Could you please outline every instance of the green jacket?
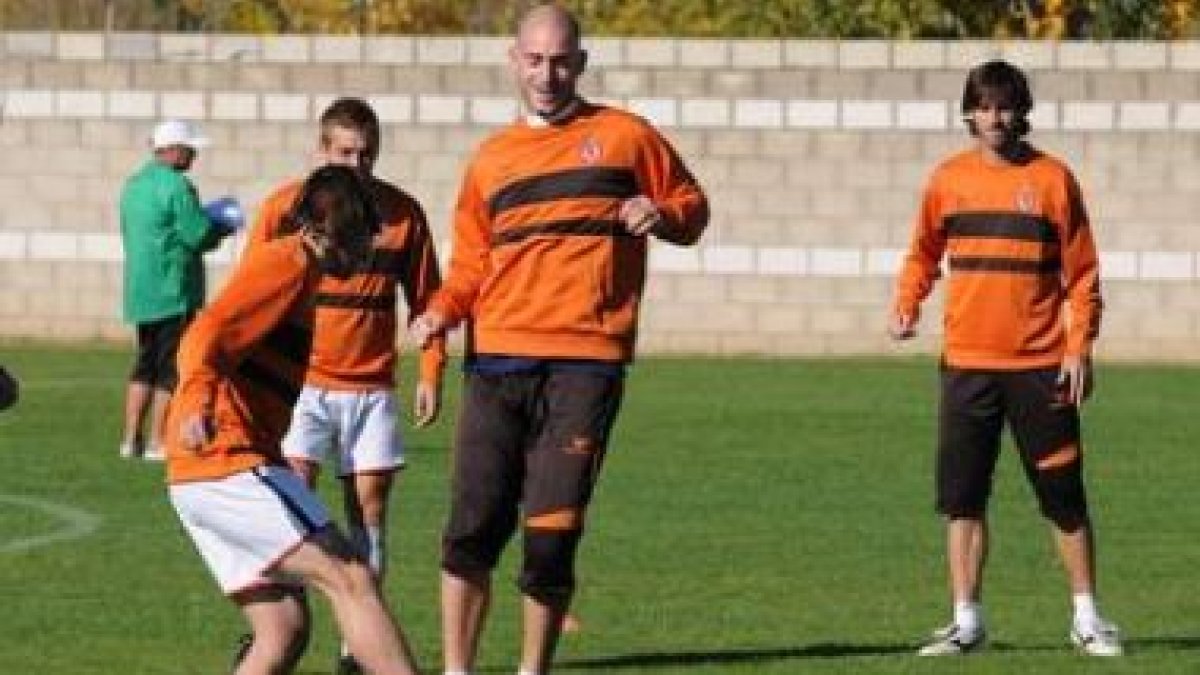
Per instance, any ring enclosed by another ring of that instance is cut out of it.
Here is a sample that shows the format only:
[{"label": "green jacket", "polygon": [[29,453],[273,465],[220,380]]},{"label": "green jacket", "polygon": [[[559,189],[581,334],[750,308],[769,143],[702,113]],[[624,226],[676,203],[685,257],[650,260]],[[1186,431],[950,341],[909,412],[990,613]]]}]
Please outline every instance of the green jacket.
[{"label": "green jacket", "polygon": [[204,214],[194,186],[183,174],[152,158],[126,181],[122,191],[120,203],[121,228],[125,259],[124,272],[124,318],[128,323],[141,324],[193,312],[203,304],[205,297],[205,282],[202,254],[216,247],[221,238]]}]

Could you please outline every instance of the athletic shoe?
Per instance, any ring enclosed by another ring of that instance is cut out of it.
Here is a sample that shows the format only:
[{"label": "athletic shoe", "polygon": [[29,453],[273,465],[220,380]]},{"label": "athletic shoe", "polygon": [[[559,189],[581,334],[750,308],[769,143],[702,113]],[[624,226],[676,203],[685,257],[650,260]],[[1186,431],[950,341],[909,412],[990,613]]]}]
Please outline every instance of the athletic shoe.
[{"label": "athletic shoe", "polygon": [[123,459],[131,459],[137,457],[138,453],[137,444],[132,442],[121,442],[119,449],[119,456]]},{"label": "athletic shoe", "polygon": [[1083,626],[1074,623],[1070,634],[1071,642],[1084,653],[1094,656],[1119,656],[1123,654],[1123,649],[1120,641],[1119,630],[1117,626],[1101,619],[1089,625]]},{"label": "athletic shoe", "polygon": [[982,648],[986,641],[986,633],[982,625],[973,631],[962,630],[957,624],[950,624],[933,632],[931,640],[920,648],[917,653],[921,656],[939,656],[964,654]]},{"label": "athletic shoe", "polygon": [[142,454],[142,460],[158,462],[164,461],[165,455],[161,447],[157,444],[149,444],[144,450]]},{"label": "athletic shoe", "polygon": [[338,658],[334,670],[334,675],[362,675],[364,671],[353,656],[349,655],[343,655]]}]

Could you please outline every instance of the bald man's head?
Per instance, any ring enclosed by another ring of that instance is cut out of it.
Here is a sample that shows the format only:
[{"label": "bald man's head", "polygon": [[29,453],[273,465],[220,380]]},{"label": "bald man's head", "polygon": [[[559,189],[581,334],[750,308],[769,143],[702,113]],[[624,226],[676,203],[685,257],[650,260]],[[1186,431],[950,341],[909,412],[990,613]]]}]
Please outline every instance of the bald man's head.
[{"label": "bald man's head", "polygon": [[558,5],[553,3],[539,5],[528,11],[521,19],[518,25],[515,43],[510,50],[510,60],[522,100],[528,111],[550,118],[566,108],[577,98],[577,82],[585,67],[586,55],[580,45],[580,28],[578,22],[570,12]]}]

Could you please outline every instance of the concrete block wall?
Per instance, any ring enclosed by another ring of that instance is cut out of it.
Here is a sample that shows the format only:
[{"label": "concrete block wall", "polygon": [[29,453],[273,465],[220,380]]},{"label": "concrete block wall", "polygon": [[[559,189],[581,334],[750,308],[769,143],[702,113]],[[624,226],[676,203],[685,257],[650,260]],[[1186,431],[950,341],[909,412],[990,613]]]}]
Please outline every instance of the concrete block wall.
[{"label": "concrete block wall", "polygon": [[[939,331],[937,298],[930,303],[918,344],[897,349],[882,336],[885,308],[921,186],[934,163],[968,141],[958,121],[957,101],[966,68],[997,55],[1028,68],[1038,103],[1033,115],[1033,142],[1068,161],[1080,176],[1102,251],[1107,313],[1100,353],[1107,358],[1200,361],[1200,227],[1193,221],[1200,210],[1200,43],[1059,43],[590,39],[590,67],[582,88],[592,98],[627,107],[656,123],[680,150],[711,194],[713,227],[696,249],[654,245],[641,334],[642,351],[686,353],[841,354],[935,351]],[[404,186],[425,204],[446,255],[450,212],[464,159],[479,140],[515,115],[503,38],[6,33],[0,36],[0,336],[129,340],[132,332],[119,321],[121,254],[115,206],[121,182],[146,156],[145,139],[156,119],[179,116],[199,121],[214,140],[192,173],[202,195],[235,194],[253,205],[277,182],[306,171],[316,141],[315,118],[331,97],[358,94],[373,101],[386,127],[378,173]],[[239,252],[236,240],[209,257],[215,287]]]}]

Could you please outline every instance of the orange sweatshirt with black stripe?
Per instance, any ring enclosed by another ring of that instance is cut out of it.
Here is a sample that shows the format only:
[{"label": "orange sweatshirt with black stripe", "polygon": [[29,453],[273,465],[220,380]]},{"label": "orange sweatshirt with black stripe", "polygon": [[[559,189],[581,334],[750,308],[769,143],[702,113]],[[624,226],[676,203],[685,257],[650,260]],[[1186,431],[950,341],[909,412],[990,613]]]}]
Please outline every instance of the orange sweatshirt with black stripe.
[{"label": "orange sweatshirt with black stripe", "polygon": [[1070,170],[1059,160],[1030,148],[1028,161],[1003,165],[989,164],[977,148],[951,156],[934,171],[924,194],[912,241],[898,279],[893,311],[916,318],[920,303],[927,297],[939,275],[943,254],[949,269],[944,322],[944,360],[954,368],[1013,370],[1058,366],[1065,355],[1088,355],[1099,330],[1102,309],[1098,257],[1081,192]]},{"label": "orange sweatshirt with black stripe", "polygon": [[654,235],[668,242],[687,245],[696,242],[709,221],[706,197],[673,148],[649,124],[636,116],[610,107],[581,103],[580,109],[564,123],[534,127],[521,120],[497,132],[480,146],[466,171],[454,214],[453,250],[446,281],[429,305],[452,325],[468,319],[468,347],[473,353],[548,358],[574,358],[621,362],[633,360],[638,310],[646,273],[648,238],[629,235],[618,216],[619,206],[628,198],[644,194],[656,204],[665,219]]},{"label": "orange sweatshirt with black stripe", "polygon": [[[282,464],[280,441],[290,421],[292,407],[299,393],[311,346],[312,309],[310,302],[321,274],[315,260],[300,241],[300,235],[288,235],[248,251],[216,299],[199,313],[182,338],[178,353],[179,385],[171,401],[167,417],[166,454],[168,481],[172,483],[221,478],[265,463]],[[180,422],[197,411],[210,413],[215,422],[215,439],[197,452],[184,447],[179,436]]]},{"label": "orange sweatshirt with black stripe", "polygon": [[[402,290],[411,317],[420,314],[441,282],[433,241],[423,211],[417,201],[390,183],[372,178],[369,185],[382,221],[382,230],[375,240],[370,261],[345,280],[327,276],[322,279],[315,299],[316,323],[312,356],[305,379],[306,383],[328,390],[352,391],[394,389],[397,354],[397,288]],[[303,183],[297,181],[280,187],[264,201],[248,237],[248,249],[277,237],[282,227],[282,221],[298,195]],[[446,358],[445,342],[441,338],[431,341],[420,355],[419,378],[430,385],[440,382]]]}]

